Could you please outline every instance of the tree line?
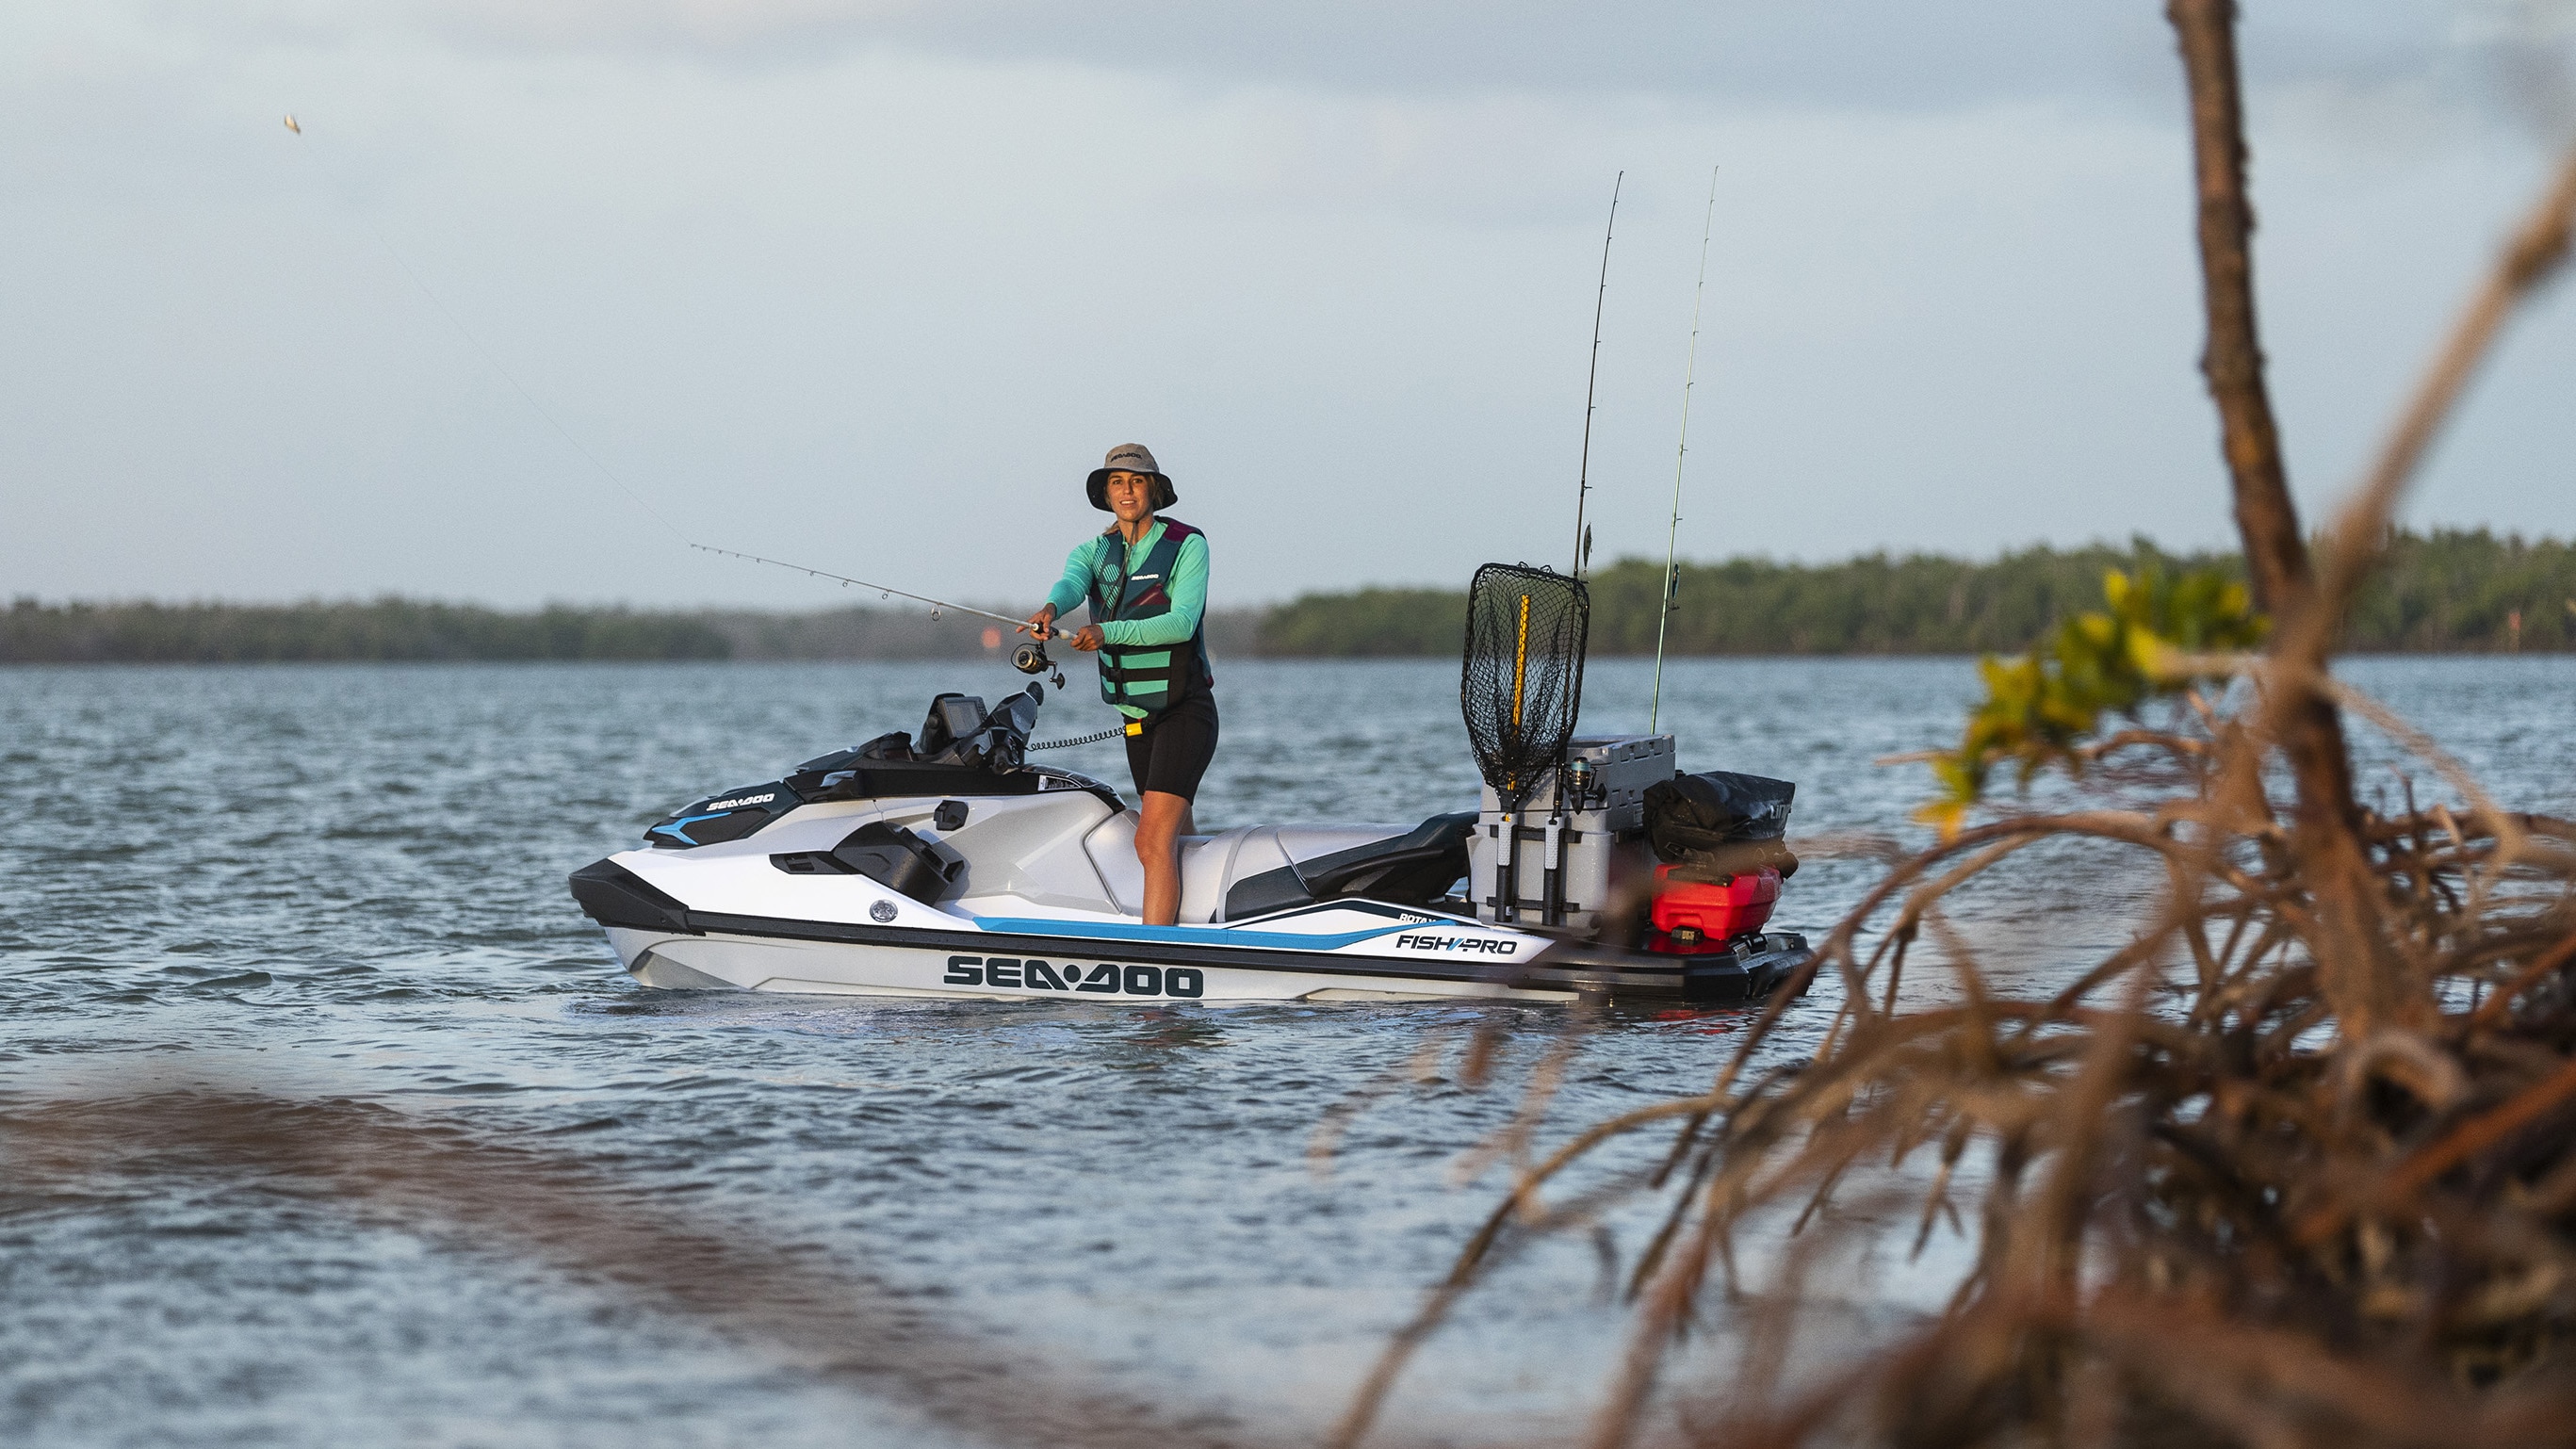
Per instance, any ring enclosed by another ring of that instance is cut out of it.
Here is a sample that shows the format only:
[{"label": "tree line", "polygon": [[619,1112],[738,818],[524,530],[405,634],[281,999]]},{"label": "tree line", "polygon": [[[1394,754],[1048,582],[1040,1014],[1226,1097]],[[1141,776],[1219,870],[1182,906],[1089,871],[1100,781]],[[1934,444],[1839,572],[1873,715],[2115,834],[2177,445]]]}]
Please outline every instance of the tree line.
[{"label": "tree line", "polygon": [[[1665,647],[1676,655],[2006,654],[2027,648],[2061,620],[2101,603],[2104,574],[2212,569],[2242,579],[2242,560],[2233,553],[2171,554],[2141,537],[2124,549],[2103,545],[2067,550],[2038,547],[1979,562],[1932,555],[1871,555],[1819,566],[1746,558],[1678,567]],[[2576,647],[2576,544],[2471,531],[2396,534],[2384,567],[2358,599],[2349,619],[2348,648],[2366,652],[2462,652],[2555,651]],[[1465,593],[1424,588],[1310,594],[1267,611],[1258,633],[1259,653],[1291,656],[1438,656],[1456,653],[1464,626]],[[1591,573],[1590,648],[1596,655],[1651,654],[1655,649],[1664,571],[1660,561],[1629,558]]]},{"label": "tree line", "polygon": [[0,662],[235,663],[240,662],[636,660],[723,659],[732,655],[731,641],[701,616],[559,605],[525,613],[389,597],[374,600],[263,605],[214,603],[75,603],[52,605],[21,597],[0,617]]},{"label": "tree line", "polygon": [[[984,620],[871,607],[788,614],[747,611],[649,611],[557,605],[526,613],[388,597],[365,601],[284,604],[45,603],[22,597],[0,616],[0,662],[160,662],[644,660],[954,658],[1003,652],[1009,641]],[[2171,554],[2141,537],[2125,548],[2025,549],[1987,561],[1879,553],[1820,566],[1746,557],[1678,568],[1666,645],[1674,655],[1969,654],[2021,651],[2064,618],[2099,603],[2105,571],[2244,570],[2235,554]],[[2352,607],[2347,647],[2364,652],[2540,652],[2576,649],[2576,544],[2470,530],[2396,534],[2385,566]],[[1210,612],[1211,652],[1224,657],[1447,657],[1461,647],[1464,590],[1372,588],[1310,595],[1264,609]],[[1591,574],[1593,653],[1642,654],[1655,650],[1662,565],[1630,557]]]}]

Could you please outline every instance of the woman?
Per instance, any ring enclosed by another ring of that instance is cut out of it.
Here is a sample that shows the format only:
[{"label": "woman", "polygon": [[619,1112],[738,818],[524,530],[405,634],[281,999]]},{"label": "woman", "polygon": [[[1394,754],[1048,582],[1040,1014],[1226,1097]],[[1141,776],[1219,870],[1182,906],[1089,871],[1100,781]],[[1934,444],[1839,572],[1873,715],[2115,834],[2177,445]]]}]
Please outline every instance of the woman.
[{"label": "woman", "polygon": [[1141,810],[1134,843],[1145,877],[1143,921],[1151,925],[1176,924],[1181,896],[1177,838],[1194,832],[1191,803],[1215,749],[1219,726],[1203,626],[1208,563],[1207,537],[1186,523],[1156,516],[1177,499],[1173,486],[1144,445],[1128,444],[1112,449],[1086,482],[1091,505],[1116,516],[1112,527],[1076,546],[1046,603],[1020,628],[1042,639],[1052,636],[1054,621],[1077,603],[1087,603],[1092,621],[1068,636],[1075,650],[1098,653],[1103,697],[1128,718],[1126,747]]}]

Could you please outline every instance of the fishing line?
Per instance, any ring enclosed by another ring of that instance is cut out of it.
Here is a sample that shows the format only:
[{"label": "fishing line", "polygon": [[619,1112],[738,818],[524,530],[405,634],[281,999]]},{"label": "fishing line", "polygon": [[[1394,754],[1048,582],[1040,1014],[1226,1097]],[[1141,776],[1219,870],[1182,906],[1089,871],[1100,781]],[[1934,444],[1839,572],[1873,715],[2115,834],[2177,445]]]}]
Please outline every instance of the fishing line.
[{"label": "fishing line", "polygon": [[1713,212],[1719,168],[1713,165],[1694,302],[1671,514],[1668,530],[1668,546],[1662,604],[1659,614],[1656,660],[1648,733],[1654,733],[1658,714],[1668,620],[1678,606],[1677,537],[1689,417],[1695,379],[1696,348],[1700,332],[1702,302],[1704,298],[1706,263],[1713,227]]},{"label": "fishing line", "polygon": [[[446,321],[502,380],[603,478],[681,542],[691,542],[681,530],[631,487],[570,432],[445,303],[394,244],[371,214],[353,207],[388,255]],[[345,198],[350,192],[315,148],[300,144],[295,148],[322,174],[328,187]],[[284,117],[284,125],[301,140],[305,131],[291,112]]]},{"label": "fishing line", "polygon": [[[814,577],[879,591],[881,598],[900,597],[931,606],[934,620],[949,610],[1000,621],[1018,628],[1023,620],[789,562],[706,545],[691,539],[575,436],[440,297],[371,215],[361,207],[351,206],[395,264],[484,363],[514,390],[526,405],[588,462],[598,475],[689,549],[788,569]],[[322,176],[327,189],[344,200],[352,193],[316,148],[299,144],[296,148]],[[284,126],[301,140],[306,132],[292,113],[284,115]]]},{"label": "fishing line", "polygon": [[1588,449],[1595,405],[1594,400],[1607,272],[1620,188],[1624,181],[1624,168],[1616,175],[1605,232],[1598,290],[1596,296],[1596,314],[1586,392],[1586,404],[1578,480],[1578,508],[1575,536],[1575,560],[1571,576],[1581,579],[1590,551],[1590,537],[1585,522],[1585,505],[1588,498]]}]

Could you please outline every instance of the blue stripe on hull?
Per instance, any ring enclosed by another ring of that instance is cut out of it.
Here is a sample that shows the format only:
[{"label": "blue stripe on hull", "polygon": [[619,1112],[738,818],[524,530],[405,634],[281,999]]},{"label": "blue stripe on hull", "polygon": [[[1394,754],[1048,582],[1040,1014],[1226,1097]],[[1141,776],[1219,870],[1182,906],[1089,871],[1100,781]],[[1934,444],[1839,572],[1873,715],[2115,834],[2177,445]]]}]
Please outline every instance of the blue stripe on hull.
[{"label": "blue stripe on hull", "polygon": [[1399,932],[1421,929],[1420,923],[1399,923],[1364,930],[1327,934],[1309,934],[1210,927],[1081,922],[1056,919],[974,917],[976,927],[991,933],[1115,941],[1137,940],[1189,945],[1316,951],[1329,951]]}]

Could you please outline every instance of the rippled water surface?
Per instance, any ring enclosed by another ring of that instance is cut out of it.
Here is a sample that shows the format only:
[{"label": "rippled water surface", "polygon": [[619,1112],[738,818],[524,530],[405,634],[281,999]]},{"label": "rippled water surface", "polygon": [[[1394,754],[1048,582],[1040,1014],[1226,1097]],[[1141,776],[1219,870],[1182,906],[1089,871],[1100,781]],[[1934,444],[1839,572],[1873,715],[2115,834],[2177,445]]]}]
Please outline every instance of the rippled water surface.
[{"label": "rippled water surface", "polygon": [[[918,719],[935,689],[1012,690],[1007,671],[951,665],[0,670],[0,1340],[0,1443],[835,1444],[1309,1442],[1494,1201],[1500,1173],[1461,1156],[1512,1116],[1522,1079],[1566,1024],[1559,1008],[956,1005],[645,991],[624,977],[561,883],[672,805]],[[1229,663],[1222,745],[1199,809],[1203,827],[1300,818],[1415,820],[1473,798],[1450,664]],[[1953,737],[1973,680],[1964,661],[1691,661],[1667,673],[1662,725],[1680,731],[1686,768],[1737,767],[1799,781],[1797,831],[1900,831],[1923,774],[1871,761]],[[1387,1420],[1389,1442],[1492,1442],[1576,1424],[1620,1341],[1594,1241],[1576,1235],[1521,1255],[1416,1360]],[[2524,809],[2576,810],[2576,660],[2359,661],[2348,671]],[[2120,932],[2150,884],[2127,865],[2066,855],[1962,902],[2013,969],[2043,977]],[[1585,1041],[1541,1144],[1586,1121],[1706,1082],[1742,1021],[1729,1013],[1619,1011]],[[1818,859],[1790,885],[1781,923],[1822,927],[1870,878],[1860,862]],[[1587,680],[1587,730],[1643,727],[1647,667],[1607,660]],[[1457,1039],[1483,1020],[1508,1028],[1500,1083],[1480,1092],[1459,1081]],[[1370,1089],[1326,1176],[1309,1157],[1318,1126]],[[1048,706],[1040,734],[1065,738],[1104,722],[1081,692]],[[1067,751],[1072,766],[1126,784],[1115,745]],[[1808,1043],[1832,1009],[1824,986],[1781,1048]],[[2365,778],[2395,786],[2395,753],[2364,738]],[[1642,1216],[1609,1213],[1603,1241],[1633,1251]]]}]

